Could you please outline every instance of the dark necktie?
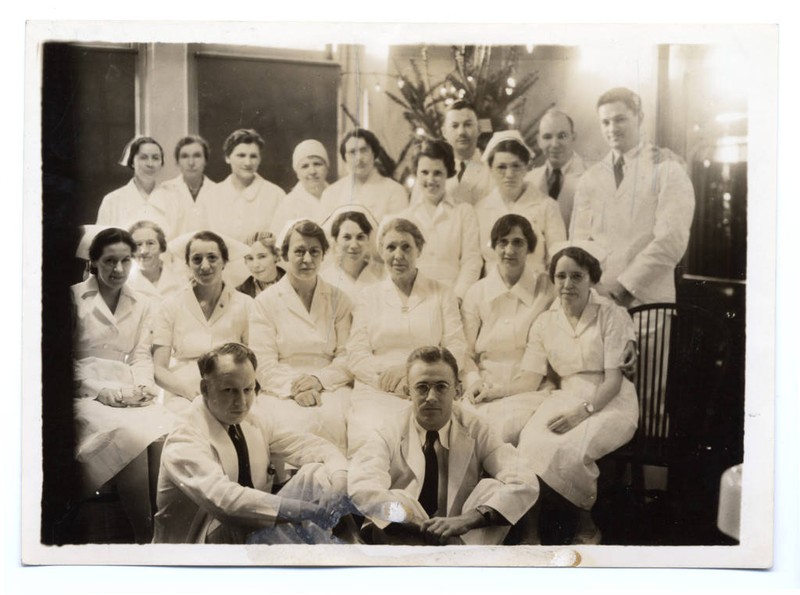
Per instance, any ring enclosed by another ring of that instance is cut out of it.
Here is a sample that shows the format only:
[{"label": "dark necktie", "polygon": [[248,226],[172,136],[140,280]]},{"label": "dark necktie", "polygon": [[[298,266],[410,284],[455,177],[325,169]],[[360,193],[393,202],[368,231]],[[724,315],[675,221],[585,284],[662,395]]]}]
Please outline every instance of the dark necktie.
[{"label": "dark necktie", "polygon": [[432,517],[438,509],[438,490],[439,476],[437,456],[435,450],[435,445],[438,438],[438,432],[429,430],[426,434],[426,439],[423,451],[425,458],[425,471],[424,480],[419,500],[424,509]]},{"label": "dark necktie", "polygon": [[466,169],[467,165],[466,161],[461,161],[460,169],[457,175],[457,178],[460,183],[462,179]]},{"label": "dark necktie", "polygon": [[555,200],[557,200],[562,186],[562,173],[560,168],[554,168],[551,173],[548,191],[549,196]]},{"label": "dark necktie", "polygon": [[623,165],[624,167],[624,159],[621,155],[617,160],[614,165],[614,172],[616,187],[619,188],[624,176]]},{"label": "dark necktie", "polygon": [[246,440],[238,424],[229,425],[228,433],[234,445],[237,455],[239,472],[238,475],[238,483],[245,487],[254,488],[251,476],[249,456]]}]

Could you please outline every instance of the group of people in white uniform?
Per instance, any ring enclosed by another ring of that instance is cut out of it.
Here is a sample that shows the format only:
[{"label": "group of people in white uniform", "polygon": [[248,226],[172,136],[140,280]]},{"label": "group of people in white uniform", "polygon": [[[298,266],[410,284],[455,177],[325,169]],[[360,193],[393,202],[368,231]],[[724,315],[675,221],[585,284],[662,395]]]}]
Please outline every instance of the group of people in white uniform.
[{"label": "group of people in white uniform", "polygon": [[[441,139],[422,142],[414,160],[415,184],[411,193],[387,175],[393,166],[374,133],[360,128],[346,133],[339,148],[350,173],[328,186],[329,153],[318,140],[303,140],[295,149],[291,161],[299,182],[288,194],[257,173],[265,140],[254,130],[235,130],[222,146],[231,174],[218,184],[203,175],[211,154],[207,141],[196,135],[180,139],[173,152],[181,175],[158,184],[165,152],[153,137],[139,137],[130,142],[121,161],[135,174],[127,185],[105,196],[81,255],[90,263],[87,278],[73,287],[77,453],[87,494],[115,485],[138,542],[149,542],[153,536],[152,491],[174,461],[162,439],[187,423],[208,392],[202,364],[205,354],[229,343],[248,345],[258,362],[253,364],[259,395],[251,402],[252,414],[286,430],[315,435],[351,461],[393,420],[409,408],[408,357],[420,347],[435,346],[452,354],[458,370],[459,408],[483,421],[501,441],[515,448],[533,482],[543,481],[575,508],[578,521],[574,543],[600,544],[600,533],[590,515],[597,495],[597,460],[630,440],[639,420],[636,393],[623,372],[633,365],[637,339],[625,308],[639,302],[674,300],[673,270],[686,248],[694,203],[692,186],[678,161],[651,149],[640,137],[642,111],[637,94],[614,88],[598,100],[601,128],[611,148],[608,158],[586,169],[571,147],[575,134],[568,115],[552,110],[541,119],[538,141],[547,163],[529,172],[534,153],[516,130],[495,132],[482,154],[477,150],[478,118],[471,105],[458,101],[447,111]],[[531,500],[527,529],[518,543],[538,543],[537,504]],[[272,461],[279,480],[294,472],[289,459]]]}]

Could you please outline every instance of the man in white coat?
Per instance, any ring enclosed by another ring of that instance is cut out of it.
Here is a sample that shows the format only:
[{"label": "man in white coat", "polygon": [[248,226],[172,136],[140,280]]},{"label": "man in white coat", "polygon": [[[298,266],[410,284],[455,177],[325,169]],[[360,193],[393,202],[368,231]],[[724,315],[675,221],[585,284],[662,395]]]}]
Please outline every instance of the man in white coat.
[{"label": "man in white coat", "polygon": [[583,158],[575,152],[573,147],[576,137],[573,121],[568,114],[551,108],[540,118],[537,141],[546,158],[545,164],[534,168],[525,178],[542,192],[557,201],[566,229],[568,229],[573,208],[574,194],[579,180],[586,169]]},{"label": "man in white coat", "polygon": [[462,409],[454,402],[461,394],[455,357],[444,347],[423,347],[412,352],[407,361],[407,373],[411,404],[409,408],[374,433],[372,437],[353,457],[348,488],[353,504],[373,523],[372,540],[377,543],[407,544],[501,544],[513,523],[517,523],[532,507],[538,496],[538,480],[511,445],[503,442],[482,419]]},{"label": "man in white coat", "polygon": [[576,191],[574,211],[569,234],[571,239],[591,239],[599,243],[608,253],[597,290],[626,308],[640,304],[675,301],[674,270],[687,248],[695,203],[693,186],[679,161],[674,159],[658,160],[658,152],[642,140],[640,129],[643,117],[639,95],[625,88],[615,88],[603,94],[597,102],[601,130],[612,150],[605,158],[587,170],[581,178]]},{"label": "man in white coat", "polygon": [[[259,543],[267,543],[267,535],[279,543],[308,542],[308,535],[324,535],[337,520],[335,512],[344,508],[347,480],[347,461],[335,446],[318,437],[282,430],[277,423],[257,418],[249,413],[257,391],[255,354],[247,347],[237,343],[228,343],[203,355],[198,362],[202,377],[201,386],[202,399],[196,399],[185,420],[168,436],[163,450],[158,488],[154,543],[243,543],[251,532],[261,529]],[[272,480],[269,470],[271,455],[278,456],[301,469],[277,495],[270,493]]]}]

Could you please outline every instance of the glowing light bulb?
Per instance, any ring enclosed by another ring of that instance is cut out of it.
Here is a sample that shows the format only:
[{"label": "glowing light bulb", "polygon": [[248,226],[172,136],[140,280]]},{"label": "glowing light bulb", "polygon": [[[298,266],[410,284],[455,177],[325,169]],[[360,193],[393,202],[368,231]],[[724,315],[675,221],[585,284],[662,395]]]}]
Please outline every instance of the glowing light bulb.
[{"label": "glowing light bulb", "polygon": [[506,94],[510,96],[513,92],[513,89],[509,87],[508,86],[505,90]]},{"label": "glowing light bulb", "polygon": [[470,75],[471,76],[467,76],[467,81],[470,82],[474,82],[474,78]]},{"label": "glowing light bulb", "polygon": [[509,124],[513,125],[515,122],[515,118],[513,114],[508,114],[505,119],[505,121]]},{"label": "glowing light bulb", "polygon": [[513,77],[509,77],[507,80],[507,85],[512,88],[513,88],[516,86],[516,82],[514,78]]},{"label": "glowing light bulb", "polygon": [[454,103],[454,99],[452,98],[446,98],[444,102],[446,106],[449,106],[453,104]]},{"label": "glowing light bulb", "polygon": [[422,127],[418,127],[415,132],[416,132],[417,135],[421,136],[425,136],[425,131]]},{"label": "glowing light bulb", "polygon": [[399,89],[402,89],[405,85],[405,83],[403,79],[399,79],[397,82],[397,85]]},{"label": "glowing light bulb", "polygon": [[461,98],[462,98],[465,96],[466,92],[466,90],[464,89],[459,89],[458,93],[458,97]]},{"label": "glowing light bulb", "polygon": [[413,187],[415,182],[415,178],[413,175],[409,175],[406,179],[405,183],[407,187],[411,188]]}]

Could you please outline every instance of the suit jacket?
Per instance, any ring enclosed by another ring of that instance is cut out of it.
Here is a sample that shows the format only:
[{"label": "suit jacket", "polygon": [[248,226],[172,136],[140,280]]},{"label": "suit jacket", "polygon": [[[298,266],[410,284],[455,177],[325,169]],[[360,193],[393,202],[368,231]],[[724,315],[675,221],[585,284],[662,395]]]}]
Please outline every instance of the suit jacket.
[{"label": "suit jacket", "polygon": [[[569,229],[574,203],[574,195],[580,178],[586,170],[585,160],[579,155],[573,152],[573,157],[562,169],[562,186],[559,192],[557,201],[566,229]],[[547,196],[549,193],[548,178],[551,168],[549,163],[535,168],[524,177]]]},{"label": "suit jacket", "polygon": [[[497,511],[511,523],[516,523],[534,504],[538,496],[538,481],[514,447],[504,442],[493,432],[485,421],[454,403],[452,412],[448,461],[447,517],[457,516],[480,505],[486,505]],[[419,436],[413,422],[413,411],[410,406],[406,413],[376,431],[369,442],[356,452],[352,460],[348,481],[348,491],[355,506],[377,526],[382,529],[392,522],[420,522],[428,517],[418,500],[424,479],[425,463]]]},{"label": "suit jacket", "polygon": [[223,523],[255,529],[273,525],[279,512],[281,497],[270,493],[271,479],[267,471],[271,455],[282,457],[287,463],[297,466],[315,462],[325,462],[329,476],[338,471],[347,469],[347,461],[332,444],[318,437],[281,430],[277,425],[249,414],[240,425],[247,443],[254,489],[238,484],[238,458],[226,427],[217,420],[206,407],[204,398],[198,398],[192,404],[184,421],[167,438],[162,455],[157,497],[158,511],[155,517],[155,543],[204,543],[209,533]]}]

